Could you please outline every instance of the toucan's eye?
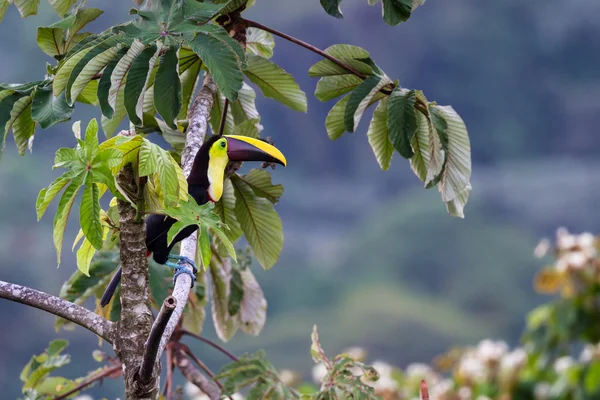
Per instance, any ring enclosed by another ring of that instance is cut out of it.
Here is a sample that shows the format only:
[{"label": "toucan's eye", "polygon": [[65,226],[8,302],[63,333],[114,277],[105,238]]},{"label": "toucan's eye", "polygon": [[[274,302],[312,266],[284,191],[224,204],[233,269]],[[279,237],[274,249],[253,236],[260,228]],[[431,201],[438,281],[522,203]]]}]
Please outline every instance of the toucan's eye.
[{"label": "toucan's eye", "polygon": [[221,141],[220,146],[223,148],[227,147],[226,146],[226,142],[225,141]]}]

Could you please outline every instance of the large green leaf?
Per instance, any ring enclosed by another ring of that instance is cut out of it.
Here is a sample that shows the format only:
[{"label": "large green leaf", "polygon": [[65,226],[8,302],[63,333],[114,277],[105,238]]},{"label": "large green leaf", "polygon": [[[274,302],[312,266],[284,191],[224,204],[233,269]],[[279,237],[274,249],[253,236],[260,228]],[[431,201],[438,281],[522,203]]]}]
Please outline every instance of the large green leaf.
[{"label": "large green leaf", "polygon": [[[210,116],[210,120],[209,120],[213,134],[219,134],[220,127],[224,108],[226,100],[224,94],[220,90],[215,96],[215,100],[211,109]],[[233,134],[234,124],[235,126],[233,117],[232,108],[228,106],[228,108],[225,120],[225,124],[223,128],[223,135],[229,135]]]},{"label": "large green leaf", "polygon": [[73,111],[73,107],[66,102],[64,92],[57,97],[54,96],[51,88],[37,88],[34,94],[31,112],[33,120],[37,122],[42,129],[46,129],[56,124],[69,120]]},{"label": "large green leaf", "polygon": [[31,110],[32,96],[25,96],[16,101],[10,113],[10,119],[7,123],[5,129],[7,133],[12,129],[13,131],[14,137],[18,152],[22,155],[25,153],[29,140],[33,135],[35,131],[35,123],[32,119],[31,114]]},{"label": "large green leaf", "polygon": [[241,70],[245,65],[245,55],[240,45],[230,37],[228,33],[222,28],[218,26],[208,24],[197,28],[196,36],[186,35],[184,36],[191,49],[199,56],[206,66],[220,89],[227,98],[232,101],[236,100],[238,91],[242,88],[243,76]]},{"label": "large green leaf", "polygon": [[108,118],[104,115],[102,115],[101,122],[102,127],[106,137],[111,137],[114,133],[125,117],[128,111],[125,109],[124,98],[125,85],[123,85],[117,94],[115,102],[111,107],[114,111],[111,118]]},{"label": "large green leaf", "polygon": [[271,58],[273,55],[273,51],[275,46],[275,42],[273,37],[271,33],[255,28],[248,28],[247,32],[246,45],[246,50],[258,56],[265,58]]},{"label": "large green leaf", "polygon": [[232,270],[231,259],[227,258],[222,259],[222,263],[213,256],[210,266],[210,276],[212,304],[212,314],[213,322],[217,335],[222,341],[227,342],[232,338],[239,327],[239,319],[232,317],[229,313],[229,307],[230,285]]},{"label": "large green leaf", "polygon": [[9,132],[6,127],[11,118],[11,112],[16,102],[24,96],[19,93],[12,93],[3,98],[0,102],[0,160],[6,143],[6,138]]},{"label": "large green leaf", "polygon": [[40,0],[13,0],[16,7],[23,18],[27,17],[31,15],[36,15],[38,10]]},{"label": "large green leaf", "polygon": [[250,268],[245,268],[240,271],[243,296],[241,300],[239,313],[234,314],[239,321],[240,329],[244,332],[256,336],[261,332],[266,320],[267,303],[264,294]]},{"label": "large green leaf", "polygon": [[383,18],[386,23],[390,25],[396,25],[409,19],[411,15],[413,4],[413,0],[382,0]]},{"label": "large green leaf", "polygon": [[247,175],[238,177],[241,179],[251,187],[257,196],[265,198],[274,204],[278,202],[284,191],[283,185],[279,184],[273,184],[271,180],[271,174],[267,171],[263,169],[252,169]]},{"label": "large green leaf", "polygon": [[324,102],[333,99],[353,90],[361,84],[363,80],[354,75],[350,75],[327,76],[320,79],[315,90],[315,95],[319,100]]},{"label": "large green leaf", "polygon": [[191,101],[192,95],[195,91],[202,65],[202,62],[196,54],[188,50],[181,48],[179,51],[179,70],[181,85],[181,109],[177,119],[186,119],[189,106]]},{"label": "large green leaf", "polygon": [[99,250],[102,248],[103,240],[103,235],[102,226],[100,220],[100,215],[99,190],[97,184],[92,184],[92,186],[86,186],[83,193],[80,209],[80,221],[81,227],[86,238],[95,248]]},{"label": "large green leaf", "polygon": [[57,253],[57,263],[60,264],[62,245],[66,227],[71,209],[78,192],[82,186],[80,182],[72,181],[63,193],[58,206],[54,221],[53,236],[54,243]]},{"label": "large green leaf", "polygon": [[133,61],[127,77],[127,82],[124,93],[125,97],[124,102],[130,121],[136,125],[140,125],[143,117],[143,99],[149,78],[161,48],[161,45],[157,46],[153,45],[142,51],[140,55]]},{"label": "large green leaf", "polygon": [[121,58],[127,54],[129,50],[126,48],[122,48],[106,66],[98,83],[97,96],[103,116],[108,118],[112,118],[114,110],[109,101],[109,92],[112,84],[111,79],[112,74],[118,63],[120,62]]},{"label": "large green leaf", "polygon": [[[253,88],[244,83],[238,94],[238,100],[230,104],[231,108],[231,112],[235,124],[238,125],[248,120],[256,120],[260,121],[260,116],[255,104],[256,94]],[[262,126],[258,121],[255,125],[258,132],[264,130]]]},{"label": "large green leaf", "polygon": [[[107,101],[111,108],[116,111],[115,108],[119,94],[125,85],[127,75],[133,63],[146,47],[143,43],[136,39],[129,48],[127,52],[119,61],[114,68],[110,77],[110,86]],[[101,90],[99,86],[99,91]],[[99,98],[101,98],[99,93]]]},{"label": "large green leaf", "polygon": [[259,86],[265,96],[274,99],[295,110],[303,112],[307,112],[307,101],[305,93],[299,87],[292,76],[277,65],[269,60],[255,55],[248,55],[248,68],[245,72],[246,76],[254,83]]},{"label": "large green leaf", "polygon": [[221,198],[215,205],[214,211],[226,226],[224,230],[231,242],[234,242],[242,236],[242,233],[240,225],[235,214],[235,207],[236,199],[232,183],[228,178],[224,182],[223,193]]},{"label": "large green leaf", "polygon": [[156,110],[170,128],[176,129],[175,120],[181,109],[182,100],[181,83],[177,69],[179,61],[176,48],[171,47],[162,55],[154,83],[154,103]]},{"label": "large green leaf", "polygon": [[409,91],[396,87],[390,96],[387,112],[387,126],[389,133],[389,137],[395,149],[405,158],[411,158],[414,154],[410,145],[413,137],[417,130],[417,119],[415,107],[416,99],[416,95],[415,91]]},{"label": "large green leaf", "polygon": [[392,83],[386,78],[378,75],[374,75],[369,77],[351,93],[344,114],[344,126],[347,132],[354,132],[359,123],[366,108],[371,104],[374,97],[385,85]]},{"label": "large green leaf", "polygon": [[49,0],[50,3],[57,13],[61,17],[65,15],[69,10],[76,2],[78,0]]},{"label": "large green leaf", "polygon": [[64,176],[57,179],[47,188],[43,188],[40,192],[37,199],[36,204],[36,210],[38,222],[41,219],[50,203],[51,203],[58,193],[69,184],[70,180]]},{"label": "large green leaf", "polygon": [[343,18],[343,15],[340,8],[340,3],[341,5],[342,0],[320,0],[321,5],[328,14],[337,18]]},{"label": "large green leaf", "polygon": [[388,98],[383,98],[375,110],[368,131],[367,135],[369,143],[382,170],[389,170],[394,152],[394,147],[389,137],[388,124]]},{"label": "large green leaf", "polygon": [[328,114],[326,118],[325,124],[328,135],[331,140],[335,140],[341,137],[344,133],[346,131],[344,121],[344,116],[346,107],[351,96],[348,95],[337,102],[332,108]]},{"label": "large green leaf", "polygon": [[283,246],[283,233],[281,220],[272,205],[267,199],[257,196],[252,189],[252,187],[238,177],[234,175],[231,180],[235,190],[236,202],[235,210],[237,218],[248,242],[260,264],[266,269],[270,268],[277,262]]}]

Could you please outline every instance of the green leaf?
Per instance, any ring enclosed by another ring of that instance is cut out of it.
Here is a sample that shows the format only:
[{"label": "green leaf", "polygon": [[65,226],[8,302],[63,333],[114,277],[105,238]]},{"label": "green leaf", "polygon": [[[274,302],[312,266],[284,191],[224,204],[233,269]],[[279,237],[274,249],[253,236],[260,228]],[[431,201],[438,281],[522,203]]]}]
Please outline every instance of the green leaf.
[{"label": "green leaf", "polygon": [[390,96],[387,112],[387,126],[389,133],[389,137],[395,149],[405,158],[411,158],[414,154],[410,144],[418,128],[416,110],[415,111],[416,95],[414,90],[407,92],[399,87],[396,87]]},{"label": "green leaf", "polygon": [[596,394],[600,388],[600,361],[594,360],[589,366],[585,374],[585,378],[584,382],[585,392],[590,395]]},{"label": "green leaf", "polygon": [[368,78],[349,95],[349,99],[344,114],[344,122],[345,130],[349,132],[354,132],[360,121],[365,110],[372,102],[376,94],[386,85],[391,82],[387,79],[378,75],[374,75]]},{"label": "green leaf", "polygon": [[38,10],[40,0],[14,0],[14,3],[22,17],[24,18],[32,15],[36,15]]},{"label": "green leaf", "polygon": [[230,103],[231,112],[235,125],[239,125],[248,120],[256,120],[255,126],[258,132],[260,132],[264,129],[260,123],[260,116],[255,104],[256,94],[253,88],[248,85],[244,82],[243,86],[238,93],[238,100],[234,102]]},{"label": "green leaf", "polygon": [[267,171],[263,169],[254,169],[244,176],[239,176],[244,182],[250,186],[256,195],[267,199],[274,204],[278,202],[284,191],[283,185],[279,184],[276,185],[271,182],[271,174]]},{"label": "green leaf", "polygon": [[[260,334],[266,322],[267,301],[262,290],[255,277],[248,267],[240,271],[240,273],[243,296],[241,300],[239,313],[236,314],[236,318],[239,320],[240,328],[245,333],[256,336]],[[233,295],[234,286],[232,282],[231,286]]]},{"label": "green leaf", "polygon": [[167,204],[167,202],[170,198],[179,199],[179,183],[177,171],[177,168],[180,168],[169,154],[169,153],[162,149],[158,148],[156,152],[156,157],[157,173],[161,188],[163,192],[164,203]]},{"label": "green leaf", "polygon": [[258,56],[265,58],[271,58],[273,55],[273,51],[275,46],[275,42],[272,34],[263,30],[255,28],[248,28],[247,31],[246,46],[246,50]]},{"label": "green leaf", "polygon": [[69,120],[73,111],[73,107],[66,102],[64,93],[62,93],[57,97],[54,96],[51,88],[37,88],[34,94],[31,112],[33,120],[40,124],[41,129],[46,129],[61,122]]},{"label": "green leaf", "polygon": [[0,102],[0,160],[6,143],[6,138],[9,132],[6,128],[11,118],[11,112],[14,106],[23,96],[23,95],[19,93],[15,93],[7,96],[3,98]]},{"label": "green leaf", "polygon": [[210,263],[211,258],[212,254],[211,247],[210,236],[207,225],[202,225],[198,231],[197,241],[198,249],[204,270],[207,270]]},{"label": "green leaf", "polygon": [[67,186],[70,181],[70,179],[64,177],[64,174],[63,177],[60,177],[53,182],[48,188],[43,188],[40,192],[37,199],[36,204],[36,210],[38,222],[41,219],[49,205],[60,191]]},{"label": "green leaf", "polygon": [[81,103],[88,104],[95,106],[97,106],[99,103],[97,96],[97,93],[99,81],[97,80],[91,80],[83,89],[79,95],[77,96],[76,101]]},{"label": "green leaf", "polygon": [[260,264],[266,269],[270,268],[277,262],[283,246],[283,234],[281,220],[270,202],[266,199],[257,196],[252,189],[252,187],[235,175],[232,178],[232,183],[234,187],[236,199],[235,213],[242,229],[248,242]]},{"label": "green leaf", "polygon": [[384,21],[388,24],[394,26],[409,19],[411,15],[412,10],[412,6],[413,0],[382,0],[383,16]]},{"label": "green leaf", "polygon": [[52,57],[64,54],[65,48],[64,29],[60,28],[42,27],[38,27],[36,40],[38,45],[43,52]]},{"label": "green leaf", "polygon": [[[189,51],[184,52],[183,47],[179,51],[179,71],[181,84],[182,100],[181,109],[177,119],[186,119],[188,110],[191,100],[192,95],[195,91],[202,65],[201,61],[196,54]],[[189,52],[189,55],[185,56],[186,53]]]},{"label": "green leaf", "polygon": [[245,121],[234,127],[233,132],[234,135],[245,136],[255,138],[259,138],[259,132],[257,128],[258,120],[254,119]]},{"label": "green leaf", "polygon": [[111,118],[107,118],[106,116],[102,115],[101,122],[102,127],[106,137],[110,138],[114,133],[125,117],[127,113],[124,102],[125,95],[124,94],[124,87],[123,85],[117,95],[116,102],[112,107],[114,111]]},{"label": "green leaf", "polygon": [[64,16],[75,3],[78,0],[49,0],[50,3],[55,10],[58,15],[62,17],[64,17]]},{"label": "green leaf", "polygon": [[269,60],[255,55],[248,55],[248,68],[245,72],[246,76],[254,83],[259,86],[265,96],[276,100],[297,111],[307,112],[307,101],[305,93],[299,87],[292,76],[280,67]]},{"label": "green leaf", "polygon": [[[120,59],[114,68],[110,77],[110,86],[108,96],[107,98],[109,106],[114,110],[117,103],[117,98],[125,85],[127,75],[134,62],[146,48],[146,47],[143,43],[136,39],[129,48],[126,54],[122,57]],[[98,96],[101,102],[103,96],[100,95],[100,87],[99,88],[99,94]],[[147,57],[148,62],[151,56]],[[100,86],[103,85],[100,81]]]},{"label": "green leaf", "polygon": [[[143,99],[148,81],[161,48],[160,46],[152,45],[144,50],[132,63],[127,79],[127,85],[125,85],[125,105],[130,121],[136,125],[141,125],[143,116]],[[156,42],[159,44],[162,42]]]},{"label": "green leaf", "polygon": [[102,226],[100,220],[100,212],[99,193],[98,186],[94,183],[91,187],[86,186],[83,193],[80,210],[80,224],[86,238],[95,248],[99,250],[102,248],[103,240],[103,235]]},{"label": "green leaf", "polygon": [[9,2],[9,0],[0,0],[0,22],[2,21],[8,8]]},{"label": "green leaf", "polygon": [[427,178],[427,174],[429,169],[430,159],[430,125],[428,124],[427,117],[420,112],[416,112],[417,122],[417,130],[411,141],[411,147],[414,153],[414,154],[410,159],[411,168],[421,181],[425,182]]},{"label": "green leaf", "polygon": [[231,38],[223,28],[213,25],[208,24],[200,27],[193,38],[186,34],[186,41],[190,47],[200,58],[206,66],[220,89],[227,98],[232,101],[236,100],[238,92],[242,86],[243,79],[243,75],[241,71],[241,63],[246,61],[239,57],[240,51],[243,58],[243,51],[240,45]]},{"label": "green leaf", "polygon": [[327,115],[325,124],[328,135],[331,140],[336,140],[342,136],[346,130],[345,127],[344,120],[345,110],[347,106],[350,96],[348,95],[340,100],[335,104]]},{"label": "green leaf", "polygon": [[388,124],[388,98],[383,98],[375,110],[368,131],[367,135],[369,143],[382,170],[388,170],[390,167],[394,152],[394,146],[389,137]]},{"label": "green leaf", "polygon": [[[183,328],[188,330],[196,334],[201,334],[206,315],[205,307],[208,299],[206,295],[207,280],[206,279],[207,273],[203,271],[198,271],[195,288],[191,293],[183,313]],[[172,277],[169,281],[169,285],[171,285]]]},{"label": "green leaf", "polygon": [[128,48],[122,48],[110,62],[106,65],[98,84],[97,95],[103,116],[110,119],[113,115],[114,110],[109,101],[109,92],[112,84],[111,79],[112,74],[122,57],[128,53]]},{"label": "green leaf", "polygon": [[[73,70],[67,84],[66,91],[68,95],[67,101],[74,102],[84,89],[98,73],[104,69],[119,53],[122,48],[122,44],[117,44],[112,46],[115,41],[110,39],[101,45],[96,46],[95,50],[88,53]],[[77,68],[84,63],[81,69]]]},{"label": "green leaf", "polygon": [[340,8],[340,4],[343,0],[320,0],[320,2],[322,6],[327,13],[332,16],[340,19],[343,18],[343,15]]},{"label": "green leaf", "polygon": [[233,186],[230,180],[226,179],[224,182],[222,198],[215,204],[214,212],[219,216],[221,221],[225,224],[224,231],[231,242],[234,242],[242,236],[242,233],[240,225],[235,214],[235,204],[236,200]]},{"label": "green leaf", "polygon": [[7,132],[12,128],[17,149],[20,155],[24,155],[30,139],[35,134],[35,123],[32,118],[31,107],[32,101],[32,97],[23,97],[16,102],[11,112],[11,118],[6,127]]},{"label": "green leaf", "polygon": [[142,144],[139,150],[139,160],[138,167],[139,171],[138,173],[140,177],[148,176],[156,172],[157,168],[157,160],[156,149],[154,144],[147,140],[143,140]]},{"label": "green leaf", "polygon": [[81,184],[80,179],[77,181],[72,181],[64,192],[59,202],[58,208],[54,220],[53,239],[57,254],[57,262],[59,266],[62,248],[62,244],[66,227],[72,206],[78,192],[82,185]]},{"label": "green leaf", "polygon": [[[215,95],[215,99],[210,114],[210,120],[209,120],[213,134],[218,134],[220,129],[221,121],[223,115],[223,111],[226,99],[222,92],[218,91],[219,92]],[[234,125],[234,121],[231,108],[230,106],[227,111],[223,133],[225,135],[229,135],[233,134]]]},{"label": "green leaf", "polygon": [[239,270],[233,267],[231,271],[230,288],[230,294],[228,302],[228,311],[229,315],[234,316],[240,311],[241,305],[242,300],[244,293],[243,283],[241,274]]},{"label": "green leaf", "polygon": [[179,63],[177,55],[177,49],[171,46],[161,58],[154,84],[154,104],[158,113],[162,117],[169,127],[176,130],[175,120],[180,111],[182,102],[181,97],[181,81],[180,81],[177,68]]},{"label": "green leaf", "polygon": [[77,11],[75,20],[72,25],[68,28],[67,35],[71,41],[73,41],[77,33],[86,26],[86,25],[95,20],[104,13],[104,11],[96,8],[82,8]]},{"label": "green leaf", "polygon": [[315,95],[320,101],[324,102],[333,99],[353,90],[361,84],[364,81],[354,75],[339,75],[335,76],[327,76],[320,79],[315,90]]}]

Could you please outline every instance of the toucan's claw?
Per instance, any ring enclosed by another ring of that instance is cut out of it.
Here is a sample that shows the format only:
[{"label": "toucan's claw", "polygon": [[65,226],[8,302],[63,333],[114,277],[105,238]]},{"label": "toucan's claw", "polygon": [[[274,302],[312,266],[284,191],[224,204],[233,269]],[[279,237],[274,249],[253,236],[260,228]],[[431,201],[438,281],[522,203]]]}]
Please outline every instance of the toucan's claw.
[{"label": "toucan's claw", "polygon": [[[174,269],[175,273],[173,277],[173,284],[175,285],[177,278],[182,274],[186,274],[190,276],[192,280],[191,287],[193,287],[196,280],[196,274],[198,271],[193,262],[189,258],[183,257],[177,264],[170,262],[166,262],[165,265]],[[189,263],[193,268],[193,272],[190,272],[189,269],[182,265],[182,262]]]},{"label": "toucan's claw", "polygon": [[177,264],[182,265],[184,264],[182,263],[186,263],[192,266],[195,275],[198,271],[194,261],[189,258],[188,257],[174,254],[171,254],[167,257],[170,259],[178,260]]}]

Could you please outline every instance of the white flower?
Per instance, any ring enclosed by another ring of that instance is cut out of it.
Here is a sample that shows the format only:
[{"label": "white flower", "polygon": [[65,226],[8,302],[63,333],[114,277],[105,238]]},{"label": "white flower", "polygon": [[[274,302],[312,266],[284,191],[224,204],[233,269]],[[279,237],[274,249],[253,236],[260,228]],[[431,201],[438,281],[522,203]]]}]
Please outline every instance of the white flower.
[{"label": "white flower", "polygon": [[477,353],[478,357],[486,363],[499,361],[506,353],[508,350],[508,346],[505,342],[501,341],[494,341],[487,339],[480,342],[477,348]]},{"label": "white flower", "polygon": [[357,361],[361,361],[361,362],[365,360],[367,355],[367,351],[364,349],[360,347],[351,347],[342,352],[348,355],[352,358]]},{"label": "white flower", "polygon": [[458,391],[458,396],[460,400],[471,400],[472,396],[472,392],[471,388],[467,387],[461,387]]},{"label": "white flower", "polygon": [[430,399],[436,399],[448,397],[453,391],[454,383],[451,379],[445,379],[435,384],[430,386]]},{"label": "white flower", "polygon": [[381,379],[385,376],[391,377],[393,371],[393,367],[389,364],[382,361],[377,361],[373,362],[372,366],[379,374]]},{"label": "white flower", "polygon": [[238,393],[235,393],[231,396],[232,400],[244,400],[245,398],[242,394]]},{"label": "white flower", "polygon": [[505,368],[509,370],[519,369],[523,366],[527,359],[527,354],[525,350],[521,348],[517,348],[511,352],[507,354],[503,358],[501,362],[502,368]]},{"label": "white flower", "polygon": [[566,228],[561,227],[557,230],[556,234],[557,238],[556,241],[556,245],[559,250],[567,250],[573,248],[576,244],[576,237],[568,232]]},{"label": "white flower", "polygon": [[548,252],[551,246],[550,241],[547,239],[542,239],[535,248],[534,251],[534,256],[537,258],[541,258],[545,256]]},{"label": "white flower", "polygon": [[577,245],[581,247],[582,248],[590,247],[594,247],[595,241],[595,236],[589,232],[585,232],[577,236]]},{"label": "white flower", "polygon": [[315,383],[321,384],[328,371],[326,367],[323,363],[320,363],[315,365],[312,369],[312,378]]},{"label": "white flower", "polygon": [[596,350],[596,346],[587,344],[582,350],[579,357],[579,361],[585,363],[586,363],[590,362],[593,358],[595,354]]},{"label": "white flower", "polygon": [[289,385],[293,385],[296,381],[298,378],[298,374],[293,371],[286,369],[282,369],[279,373],[280,379],[284,384]]},{"label": "white flower", "polygon": [[430,366],[426,364],[422,363],[412,363],[407,366],[405,374],[408,379],[414,378],[423,379],[427,376],[432,372],[433,372]]},{"label": "white flower", "polygon": [[575,252],[570,252],[566,254],[563,258],[564,258],[568,265],[574,269],[582,269],[587,263],[588,259],[584,253],[580,251],[573,251]]},{"label": "white flower", "polygon": [[187,396],[192,399],[197,400],[209,400],[209,397],[205,394],[195,385],[188,381],[184,386],[184,390]]},{"label": "white flower", "polygon": [[466,354],[460,361],[458,368],[458,375],[462,377],[471,382],[481,382],[486,380],[488,373],[487,367],[481,359],[477,357],[473,354]]},{"label": "white flower", "polygon": [[380,379],[376,381],[371,383],[371,386],[377,391],[382,391],[386,390],[395,391],[399,389],[399,387],[398,382],[388,375],[385,375],[380,377]]},{"label": "white flower", "polygon": [[574,363],[573,359],[569,356],[564,356],[559,358],[555,361],[553,366],[556,373],[559,374],[564,374]]}]

